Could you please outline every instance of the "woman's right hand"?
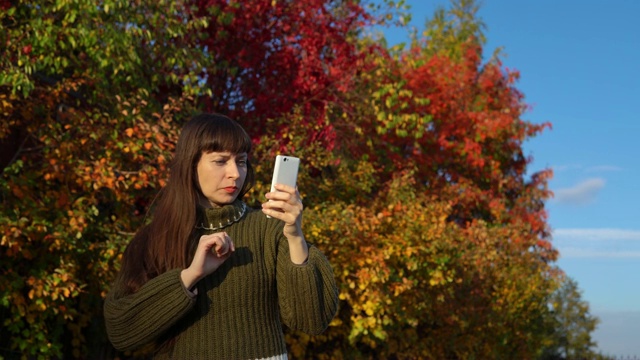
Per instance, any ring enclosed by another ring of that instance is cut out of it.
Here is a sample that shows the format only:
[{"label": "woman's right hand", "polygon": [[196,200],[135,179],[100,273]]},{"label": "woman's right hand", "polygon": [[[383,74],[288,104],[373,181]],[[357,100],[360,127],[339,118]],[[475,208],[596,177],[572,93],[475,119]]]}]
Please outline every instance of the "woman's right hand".
[{"label": "woman's right hand", "polygon": [[236,250],[232,240],[226,232],[220,232],[201,236],[193,259],[188,268],[184,269],[181,273],[181,278],[183,283],[187,289],[191,288],[201,279],[217,270],[230,256]]}]

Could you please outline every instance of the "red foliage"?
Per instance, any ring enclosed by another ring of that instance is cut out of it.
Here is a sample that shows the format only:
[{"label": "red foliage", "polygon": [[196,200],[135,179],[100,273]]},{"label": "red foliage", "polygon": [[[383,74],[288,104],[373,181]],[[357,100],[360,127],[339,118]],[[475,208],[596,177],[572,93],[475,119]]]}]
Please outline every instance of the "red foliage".
[{"label": "red foliage", "polygon": [[[520,226],[527,223],[529,233],[513,239],[525,251],[532,247],[542,249],[547,260],[555,260],[556,254],[548,241],[547,215],[543,202],[551,196],[546,184],[552,172],[546,171],[534,175],[528,181],[526,171],[530,159],[524,156],[522,149],[523,142],[542,131],[551,124],[534,124],[521,119],[528,109],[522,94],[514,85],[520,76],[517,72],[506,70],[498,60],[482,64],[480,44],[469,42],[460,45],[463,50],[459,59],[443,54],[427,54],[419,47],[406,54],[397,66],[388,66],[386,78],[371,80],[379,87],[394,87],[410,91],[400,96],[398,91],[386,93],[380,103],[391,107],[385,110],[396,115],[421,116],[425,122],[415,121],[409,125],[387,120],[386,116],[362,120],[363,140],[354,142],[350,149],[353,154],[368,154],[371,162],[379,165],[380,184],[388,181],[396,172],[414,167],[418,185],[427,193],[449,202],[453,208],[449,219],[465,228],[478,219],[493,224]],[[389,129],[381,133],[375,128],[381,124]],[[398,132],[398,128],[404,126],[408,133]],[[344,133],[345,140],[352,137],[353,133]],[[367,140],[376,142],[367,147]]]},{"label": "red foliage", "polygon": [[[203,76],[214,95],[203,100],[206,110],[224,112],[243,122],[255,138],[274,131],[266,128],[266,120],[289,114],[298,106],[310,128],[315,124],[323,125],[308,132],[308,141],[321,141],[330,147],[334,145],[333,128],[325,122],[327,105],[337,100],[337,94],[349,90],[359,56],[354,42],[349,42],[349,36],[368,19],[364,11],[356,2],[347,2],[342,6],[339,17],[328,8],[333,5],[321,0],[292,1],[252,0],[240,3],[219,0],[193,1],[198,8],[197,15],[213,14],[212,19],[217,21],[208,27],[206,36],[197,41],[197,45],[211,50],[210,55],[217,67],[208,68]],[[277,136],[288,131],[287,126],[277,129]]]},{"label": "red foliage", "polygon": [[0,0],[0,10],[1,10],[5,11],[9,9],[12,5],[10,0]]}]

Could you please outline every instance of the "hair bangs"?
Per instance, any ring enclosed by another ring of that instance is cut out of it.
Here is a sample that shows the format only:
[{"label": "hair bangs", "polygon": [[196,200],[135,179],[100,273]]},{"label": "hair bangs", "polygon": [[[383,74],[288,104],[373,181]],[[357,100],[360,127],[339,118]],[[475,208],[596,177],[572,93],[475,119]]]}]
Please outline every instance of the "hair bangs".
[{"label": "hair bangs", "polygon": [[203,130],[203,136],[200,137],[201,141],[200,152],[228,152],[234,154],[247,153],[248,155],[251,151],[252,145],[251,139],[243,128],[236,122],[228,118],[220,116],[213,121],[208,122],[206,127]]}]

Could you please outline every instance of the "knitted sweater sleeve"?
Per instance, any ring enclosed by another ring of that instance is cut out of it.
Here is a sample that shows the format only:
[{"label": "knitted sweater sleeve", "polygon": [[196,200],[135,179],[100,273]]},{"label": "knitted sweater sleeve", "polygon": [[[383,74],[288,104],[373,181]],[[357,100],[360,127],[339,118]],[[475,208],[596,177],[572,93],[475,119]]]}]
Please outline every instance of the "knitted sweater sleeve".
[{"label": "knitted sweater sleeve", "polygon": [[120,351],[135,350],[156,340],[168,329],[186,314],[194,305],[196,300],[194,295],[185,288],[180,279],[180,269],[174,269],[158,276],[146,283],[134,294],[122,296],[117,281],[105,300],[104,312],[107,334],[114,347]]},{"label": "knitted sweater sleeve", "polygon": [[309,245],[309,256],[307,262],[301,265],[294,264],[290,259],[289,248],[286,238],[282,237],[278,243],[277,266],[277,286],[281,316],[284,323],[289,327],[295,330],[299,330],[312,335],[320,334],[326,329],[338,310],[338,290],[330,263],[320,250],[314,246]]}]

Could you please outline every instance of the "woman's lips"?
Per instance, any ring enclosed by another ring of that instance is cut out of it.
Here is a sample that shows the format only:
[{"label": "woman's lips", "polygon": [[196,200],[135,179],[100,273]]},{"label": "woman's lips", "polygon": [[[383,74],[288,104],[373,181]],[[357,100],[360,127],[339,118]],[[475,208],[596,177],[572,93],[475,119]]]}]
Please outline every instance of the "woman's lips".
[{"label": "woman's lips", "polygon": [[232,193],[236,192],[238,188],[236,187],[227,187],[223,188],[224,191],[228,193]]}]

